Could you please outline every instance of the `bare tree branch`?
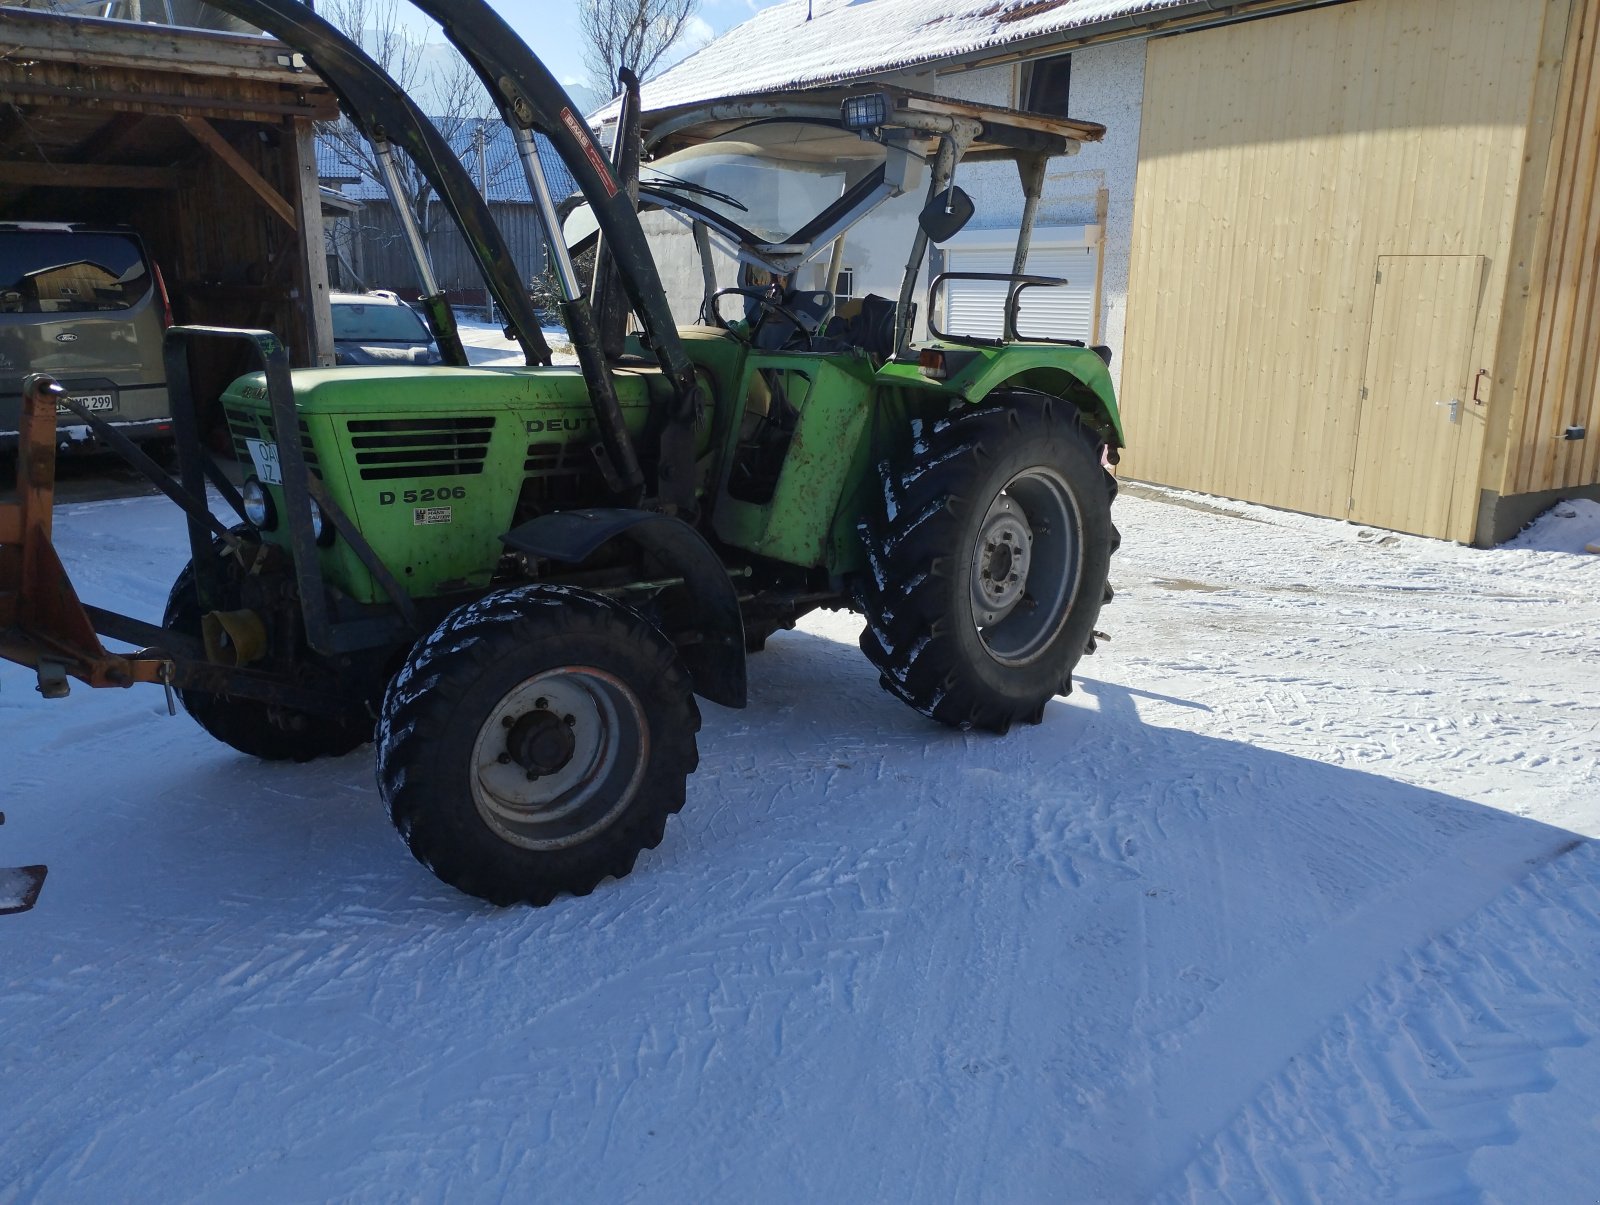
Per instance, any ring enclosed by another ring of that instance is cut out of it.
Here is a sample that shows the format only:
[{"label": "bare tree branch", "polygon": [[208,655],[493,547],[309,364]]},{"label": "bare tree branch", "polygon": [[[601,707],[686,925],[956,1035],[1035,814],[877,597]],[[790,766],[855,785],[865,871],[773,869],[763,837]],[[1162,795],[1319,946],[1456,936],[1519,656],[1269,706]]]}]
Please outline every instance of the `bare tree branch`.
[{"label": "bare tree branch", "polygon": [[[411,36],[400,21],[398,0],[323,0],[318,13],[360,45],[389,76],[417,102],[449,144],[459,153],[475,181],[491,189],[511,173],[517,161],[503,144],[489,143],[485,161],[487,180],[481,180],[474,137],[482,122],[498,128],[499,116],[476,75],[451,45],[422,43]],[[432,184],[403,153],[394,156],[403,194],[425,244],[447,220],[441,205],[434,204]],[[336,121],[318,127],[342,166],[366,178],[382,183],[378,164],[363,134],[343,115]]]},{"label": "bare tree branch", "polygon": [[608,97],[616,92],[618,70],[626,66],[642,79],[648,78],[669,50],[681,39],[698,10],[699,0],[579,0],[579,26],[586,45],[586,61],[595,87]]}]

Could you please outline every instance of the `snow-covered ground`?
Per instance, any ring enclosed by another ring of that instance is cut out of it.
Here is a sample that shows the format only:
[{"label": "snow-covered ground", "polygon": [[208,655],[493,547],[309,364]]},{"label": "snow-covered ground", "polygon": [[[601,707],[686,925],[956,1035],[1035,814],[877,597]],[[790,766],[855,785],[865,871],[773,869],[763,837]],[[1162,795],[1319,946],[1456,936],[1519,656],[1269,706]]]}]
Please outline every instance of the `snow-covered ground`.
[{"label": "snow-covered ground", "polygon": [[[37,909],[0,920],[0,1201],[941,1201],[1593,1201],[1600,1177],[1600,722],[1600,557],[1581,554],[1590,503],[1567,507],[1514,547],[1489,553],[1185,495],[1125,496],[1107,644],[1081,667],[1079,690],[1004,739],[936,729],[880,691],[848,615],[817,615],[754,658],[748,710],[702,705],[701,764],[684,811],[631,877],[543,910],[496,911],[444,888],[409,857],[381,811],[367,751],[309,766],[260,764],[211,742],[151,687],[44,702],[20,668],[0,666],[1,863],[51,865]],[[183,557],[176,508],[145,498],[62,508],[57,541],[88,599],[154,618]]]},{"label": "snow-covered ground", "polygon": [[[471,365],[519,365],[526,362],[519,343],[504,336],[502,327],[487,322],[478,317],[469,317],[465,312],[457,312],[458,330]],[[554,355],[556,362],[576,358],[565,330],[561,326],[543,327],[543,334]]]}]

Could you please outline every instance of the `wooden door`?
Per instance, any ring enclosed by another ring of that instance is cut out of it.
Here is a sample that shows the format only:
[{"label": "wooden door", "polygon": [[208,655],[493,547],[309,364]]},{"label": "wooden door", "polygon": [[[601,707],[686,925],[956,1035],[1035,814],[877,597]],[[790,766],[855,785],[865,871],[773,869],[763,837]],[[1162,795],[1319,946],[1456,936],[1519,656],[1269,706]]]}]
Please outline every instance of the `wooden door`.
[{"label": "wooden door", "polygon": [[1379,257],[1374,284],[1374,301],[1358,415],[1356,451],[1348,516],[1353,521],[1430,536],[1448,537],[1456,489],[1469,490],[1472,483],[1463,481],[1462,432],[1476,422],[1471,386],[1473,350],[1485,279],[1486,258],[1474,255],[1396,255]]}]

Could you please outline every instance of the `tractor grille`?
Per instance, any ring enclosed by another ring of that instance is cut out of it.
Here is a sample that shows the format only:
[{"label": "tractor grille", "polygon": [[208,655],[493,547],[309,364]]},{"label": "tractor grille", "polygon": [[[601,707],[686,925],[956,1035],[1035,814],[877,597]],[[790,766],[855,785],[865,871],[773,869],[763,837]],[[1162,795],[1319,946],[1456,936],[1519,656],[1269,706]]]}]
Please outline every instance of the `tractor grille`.
[{"label": "tractor grille", "polygon": [[349,420],[348,427],[361,479],[368,481],[482,474],[496,419],[492,417],[460,418]]},{"label": "tractor grille", "polygon": [[[229,426],[235,457],[243,465],[251,465],[251,458],[244,440],[253,439],[276,442],[268,419],[264,416],[230,407],[224,407],[223,412]],[[309,470],[320,478],[320,467],[307,424],[302,419],[298,424],[299,437],[304,460]]]},{"label": "tractor grille", "polygon": [[544,513],[551,510],[583,504],[581,499],[597,497],[604,489],[604,481],[595,460],[592,443],[543,441],[528,445],[524,468],[525,476],[518,507],[525,513]]},{"label": "tractor grille", "polygon": [[525,473],[542,475],[558,473],[576,473],[593,464],[593,459],[587,444],[548,441],[529,444],[524,467]]}]

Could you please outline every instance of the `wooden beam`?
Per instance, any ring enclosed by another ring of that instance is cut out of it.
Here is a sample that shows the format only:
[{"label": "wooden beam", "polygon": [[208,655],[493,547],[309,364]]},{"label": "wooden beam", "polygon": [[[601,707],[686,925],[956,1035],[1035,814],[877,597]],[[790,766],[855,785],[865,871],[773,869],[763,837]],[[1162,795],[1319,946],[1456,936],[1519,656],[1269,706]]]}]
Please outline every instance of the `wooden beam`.
[{"label": "wooden beam", "polygon": [[28,117],[15,105],[0,106],[0,154],[5,154],[29,140],[31,135]]},{"label": "wooden beam", "polygon": [[293,230],[299,229],[294,207],[203,117],[181,116],[176,119],[204,146],[211,151],[242,179],[273,212]]},{"label": "wooden beam", "polygon": [[316,160],[314,127],[309,121],[294,121],[285,148],[293,153],[302,236],[299,241],[301,254],[297,272],[301,301],[299,308],[304,325],[309,363],[326,367],[335,364],[334,340],[328,294],[327,252],[321,213],[321,197]]},{"label": "wooden beam", "polygon": [[189,29],[0,7],[0,40],[15,60],[59,59],[85,66],[106,66],[172,70],[177,63],[186,74],[293,85],[308,92],[328,92],[321,79],[303,66],[296,68],[292,50],[277,40],[244,34]]},{"label": "wooden beam", "polygon": [[146,114],[114,111],[106,122],[80,144],[82,148],[91,149],[94,160],[99,161],[117,157],[116,153],[129,141],[137,128],[145,122]]},{"label": "wooden beam", "polygon": [[28,162],[0,162],[0,185],[35,187],[106,188],[163,190],[176,190],[184,184],[188,173],[174,168],[99,165],[95,164],[59,164]]},{"label": "wooden beam", "polygon": [[[320,109],[297,100],[292,103],[267,99],[241,88],[228,95],[217,92],[192,94],[114,89],[82,83],[39,83],[8,78],[0,69],[0,103],[39,107],[63,103],[81,108],[175,116],[198,113],[273,124],[284,116],[308,116],[320,120],[331,120],[339,113],[335,104]],[[274,97],[289,95],[275,90]],[[162,79],[152,73],[149,79]]]}]

